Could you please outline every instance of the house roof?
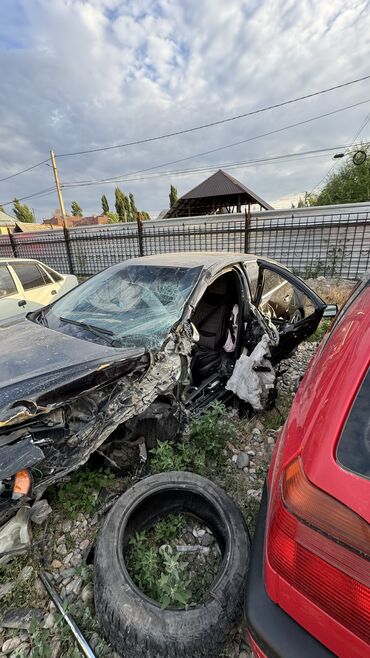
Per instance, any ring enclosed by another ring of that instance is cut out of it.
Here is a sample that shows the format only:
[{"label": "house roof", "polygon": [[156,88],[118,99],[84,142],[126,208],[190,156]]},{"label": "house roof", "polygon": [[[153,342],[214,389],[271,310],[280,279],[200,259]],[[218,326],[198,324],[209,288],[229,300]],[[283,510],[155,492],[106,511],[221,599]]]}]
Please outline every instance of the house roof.
[{"label": "house roof", "polygon": [[18,232],[23,232],[27,233],[31,232],[44,231],[54,227],[50,225],[30,222],[21,222],[17,220],[15,222],[15,231]]},{"label": "house roof", "polygon": [[232,176],[223,170],[219,169],[219,170],[197,186],[181,197],[181,199],[191,199],[218,196],[237,195],[246,195],[250,197],[250,203],[255,203],[262,206],[266,209],[273,209],[270,205],[260,197]]},{"label": "house roof", "polygon": [[201,214],[209,214],[223,207],[244,205],[249,204],[257,204],[267,210],[271,210],[272,206],[235,178],[221,169],[178,199],[175,205],[167,211],[165,218]]},{"label": "house roof", "polygon": [[10,225],[8,226],[14,225],[15,221],[15,219],[14,218],[3,211],[0,210],[0,225]]}]

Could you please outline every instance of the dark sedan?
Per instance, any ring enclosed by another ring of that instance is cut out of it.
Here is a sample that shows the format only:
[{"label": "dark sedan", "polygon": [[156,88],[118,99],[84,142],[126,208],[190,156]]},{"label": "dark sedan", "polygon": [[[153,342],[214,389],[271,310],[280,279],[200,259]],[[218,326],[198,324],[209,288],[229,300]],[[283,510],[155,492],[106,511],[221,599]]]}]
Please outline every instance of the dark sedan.
[{"label": "dark sedan", "polygon": [[[46,487],[82,464],[98,449],[118,465],[127,458],[126,451],[139,443],[152,448],[157,437],[172,439],[180,432],[189,411],[199,411],[215,399],[225,399],[235,394],[256,409],[262,409],[271,397],[275,384],[275,364],[290,354],[298,343],[314,332],[324,312],[325,304],[305,283],[281,265],[249,254],[192,252],[160,255],[128,260],[99,273],[44,309],[28,314],[27,318],[9,326],[1,327],[0,382],[0,522],[25,501],[44,491]],[[236,362],[242,368],[251,367],[256,381],[252,396],[231,379]],[[30,473],[24,490],[13,492],[16,476],[19,471]]]}]

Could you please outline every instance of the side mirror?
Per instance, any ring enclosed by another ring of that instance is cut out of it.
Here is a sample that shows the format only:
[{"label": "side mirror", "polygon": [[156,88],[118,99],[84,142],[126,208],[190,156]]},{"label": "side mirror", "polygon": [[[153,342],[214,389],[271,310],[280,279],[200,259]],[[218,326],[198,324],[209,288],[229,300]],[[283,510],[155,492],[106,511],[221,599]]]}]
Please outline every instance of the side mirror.
[{"label": "side mirror", "polygon": [[323,317],[326,318],[334,317],[336,316],[338,312],[338,308],[337,304],[328,304],[325,308],[324,310]]}]

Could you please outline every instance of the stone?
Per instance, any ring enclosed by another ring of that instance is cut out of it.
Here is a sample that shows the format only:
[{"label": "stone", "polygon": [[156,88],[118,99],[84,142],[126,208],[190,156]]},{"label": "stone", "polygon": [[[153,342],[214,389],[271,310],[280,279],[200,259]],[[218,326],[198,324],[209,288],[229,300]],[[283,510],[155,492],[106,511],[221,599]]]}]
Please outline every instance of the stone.
[{"label": "stone", "polygon": [[64,544],[65,544],[65,536],[64,534],[62,535],[57,539],[56,543],[57,545]]},{"label": "stone", "polygon": [[27,658],[30,654],[30,647],[28,643],[26,642],[22,642],[16,649],[15,651],[10,654],[10,658]]},{"label": "stone", "polygon": [[207,532],[206,532],[204,536],[202,537],[201,542],[202,546],[209,546],[214,543],[215,539],[213,535]]},{"label": "stone", "polygon": [[242,470],[244,468],[248,466],[249,462],[249,456],[248,454],[244,452],[240,452],[237,457],[236,464],[237,467]]},{"label": "stone", "polygon": [[63,557],[67,555],[68,553],[66,546],[64,543],[57,545],[56,551],[59,555]]},{"label": "stone", "polygon": [[54,626],[55,622],[55,617],[53,613],[48,613],[45,617],[44,619],[43,626],[44,629],[50,629]]},{"label": "stone", "polygon": [[90,545],[90,541],[87,539],[86,539],[81,542],[79,547],[81,551],[84,551],[88,549]]},{"label": "stone", "polygon": [[34,571],[33,567],[31,566],[25,566],[20,572],[17,580],[23,583],[26,582],[31,578]]},{"label": "stone", "polygon": [[67,520],[63,522],[61,528],[62,526],[62,530],[64,533],[68,533],[71,531],[72,527],[72,522],[69,520]]},{"label": "stone", "polygon": [[252,430],[252,435],[257,436],[259,436],[261,433],[261,431],[258,427],[254,427]]},{"label": "stone", "polygon": [[83,603],[88,604],[92,602],[94,597],[92,585],[88,584],[83,587],[83,588],[81,592],[80,597],[83,602]]},{"label": "stone", "polygon": [[13,581],[9,581],[1,585],[0,586],[0,600],[5,597],[15,588],[17,584],[17,580]]},{"label": "stone", "polygon": [[73,556],[73,552],[71,552],[67,554],[64,559],[64,564],[67,565],[69,564]]},{"label": "stone", "polygon": [[74,568],[67,568],[60,572],[61,577],[64,579],[70,579],[75,575],[75,571]]},{"label": "stone", "polygon": [[37,622],[41,622],[43,616],[43,612],[41,609],[31,608],[10,608],[5,612],[1,621],[1,625],[5,628],[20,629],[28,629],[35,618]]},{"label": "stone", "polygon": [[14,650],[18,648],[21,643],[20,639],[17,637],[11,637],[4,642],[2,646],[2,654],[3,652],[6,656],[7,655],[11,654]]},{"label": "stone", "polygon": [[55,641],[51,642],[50,647],[51,652],[50,654],[50,658],[58,658],[63,655],[62,654],[62,645],[60,641]]},{"label": "stone", "polygon": [[207,530],[201,529],[193,529],[192,532],[195,538],[200,539],[205,535],[206,531]]},{"label": "stone", "polygon": [[231,461],[234,463],[236,463],[238,456],[237,454],[233,454],[231,458]]},{"label": "stone", "polygon": [[51,567],[54,569],[59,569],[63,567],[63,563],[60,560],[54,559],[51,564]]}]

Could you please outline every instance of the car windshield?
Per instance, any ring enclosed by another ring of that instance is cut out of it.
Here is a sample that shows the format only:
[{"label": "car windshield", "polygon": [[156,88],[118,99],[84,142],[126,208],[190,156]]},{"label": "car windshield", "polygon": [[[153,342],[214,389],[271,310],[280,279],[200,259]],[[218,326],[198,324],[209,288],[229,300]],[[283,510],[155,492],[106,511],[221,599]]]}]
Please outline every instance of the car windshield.
[{"label": "car windshield", "polygon": [[197,281],[201,268],[171,267],[130,263],[112,267],[90,279],[55,303],[46,313],[46,320],[49,327],[86,339],[119,347],[131,346],[153,348],[159,347],[175,322],[179,320],[185,303]]}]

